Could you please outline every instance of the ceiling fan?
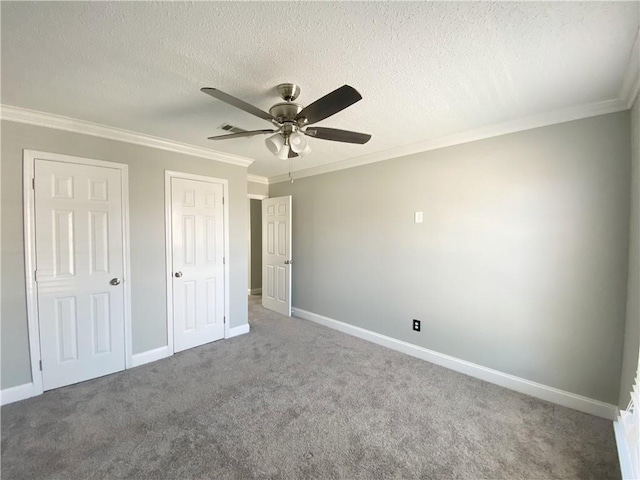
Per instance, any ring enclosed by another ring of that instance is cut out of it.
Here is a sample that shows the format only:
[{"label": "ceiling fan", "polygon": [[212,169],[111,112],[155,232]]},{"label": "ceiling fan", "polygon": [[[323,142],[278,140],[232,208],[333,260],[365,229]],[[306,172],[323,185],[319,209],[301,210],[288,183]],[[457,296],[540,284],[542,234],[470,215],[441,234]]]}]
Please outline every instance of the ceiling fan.
[{"label": "ceiling fan", "polygon": [[284,83],[277,86],[278,93],[284,101],[276,104],[270,108],[268,113],[233,96],[214,88],[202,88],[201,91],[215,98],[260,118],[271,122],[276,128],[240,132],[218,136],[208,137],[209,140],[221,140],[265,134],[275,133],[265,140],[267,147],[274,155],[283,160],[307,154],[311,149],[305,136],[340,142],[359,144],[364,144],[370,140],[371,135],[352,131],[322,127],[309,127],[311,125],[321,121],[337,113],[362,99],[361,95],[351,86],[346,84],[305,107],[294,102],[300,93],[300,86],[290,83]]}]

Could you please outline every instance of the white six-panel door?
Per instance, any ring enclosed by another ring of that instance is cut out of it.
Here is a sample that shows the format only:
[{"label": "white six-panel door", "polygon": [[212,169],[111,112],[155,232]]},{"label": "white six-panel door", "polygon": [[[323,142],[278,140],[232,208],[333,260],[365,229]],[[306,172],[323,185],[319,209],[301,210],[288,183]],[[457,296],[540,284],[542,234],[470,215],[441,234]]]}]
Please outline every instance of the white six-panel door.
[{"label": "white six-panel door", "polygon": [[116,372],[125,369],[123,204],[121,169],[36,159],[34,169],[35,211],[36,277],[43,387],[47,390]]},{"label": "white six-panel door", "polygon": [[171,178],[171,227],[174,351],[177,352],[224,338],[225,286],[224,263],[224,210],[223,201],[224,189],[222,184],[181,178]]},{"label": "white six-panel door", "polygon": [[262,303],[264,307],[270,309],[287,316],[291,316],[291,270],[293,261],[291,255],[291,228],[292,214],[291,210],[292,200],[291,196],[269,198],[262,201],[263,264]]}]

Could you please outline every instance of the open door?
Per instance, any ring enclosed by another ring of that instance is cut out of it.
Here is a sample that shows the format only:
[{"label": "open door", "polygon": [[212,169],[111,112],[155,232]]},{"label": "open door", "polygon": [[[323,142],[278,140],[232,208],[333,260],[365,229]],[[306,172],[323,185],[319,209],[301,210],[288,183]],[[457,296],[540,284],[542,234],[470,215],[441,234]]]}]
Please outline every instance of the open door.
[{"label": "open door", "polygon": [[264,307],[287,316],[291,316],[291,271],[293,262],[291,252],[291,217],[292,196],[269,198],[262,201],[263,268],[262,303]]}]

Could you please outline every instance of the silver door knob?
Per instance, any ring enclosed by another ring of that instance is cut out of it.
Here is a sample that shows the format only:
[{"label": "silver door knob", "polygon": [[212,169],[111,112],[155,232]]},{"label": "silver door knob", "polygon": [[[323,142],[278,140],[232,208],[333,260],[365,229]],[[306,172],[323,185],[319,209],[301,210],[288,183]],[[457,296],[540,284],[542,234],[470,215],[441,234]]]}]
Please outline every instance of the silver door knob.
[{"label": "silver door knob", "polygon": [[110,284],[114,286],[116,286],[120,284],[121,283],[121,279],[117,278],[114,278],[110,280]]},{"label": "silver door knob", "polygon": [[177,278],[179,278],[183,276],[183,273],[180,271],[176,272],[175,272],[174,276]]}]

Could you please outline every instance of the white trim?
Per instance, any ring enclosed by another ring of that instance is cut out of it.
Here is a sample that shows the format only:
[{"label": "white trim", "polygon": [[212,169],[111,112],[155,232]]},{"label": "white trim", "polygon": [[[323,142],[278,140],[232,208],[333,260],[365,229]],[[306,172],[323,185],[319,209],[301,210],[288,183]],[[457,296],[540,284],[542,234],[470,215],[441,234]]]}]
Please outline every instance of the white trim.
[{"label": "white trim", "polygon": [[[558,110],[491,125],[476,129],[402,146],[349,159],[306,169],[295,173],[295,178],[298,179],[351,168],[395,158],[499,136],[565,122],[623,111],[629,109],[621,99],[612,100]],[[289,174],[276,175],[269,178],[269,184],[290,181]]]},{"label": "white trim", "polygon": [[224,265],[225,287],[225,338],[229,338],[230,326],[230,291],[231,287],[230,280],[230,221],[229,207],[230,201],[228,180],[223,180],[223,196],[225,199],[223,208],[225,236],[224,237],[224,249],[226,261]]},{"label": "white trim", "polygon": [[640,91],[640,28],[636,36],[624,75],[621,89],[619,94],[620,98],[624,103],[627,109],[631,109]]},{"label": "white trim", "polygon": [[614,423],[614,429],[618,453],[622,477],[625,480],[631,480],[635,478],[634,475],[627,437],[625,434],[624,426],[619,416],[618,418]]},{"label": "white trim", "polygon": [[123,203],[122,208],[123,237],[124,265],[124,292],[125,328],[125,369],[131,368],[133,351],[132,344],[133,329],[132,324],[132,308],[131,310],[132,291],[130,251],[129,195],[128,166],[125,165],[121,170],[122,174],[122,199]]},{"label": "white trim", "polygon": [[132,362],[131,367],[135,367],[139,366],[162,359],[173,355],[168,346],[164,346],[158,348],[132,355]]},{"label": "white trim", "polygon": [[9,121],[45,127],[77,133],[139,145],[208,159],[240,166],[248,167],[254,160],[249,158],[199,147],[175,141],[86,121],[38,111],[7,105],[0,105],[0,118]]},{"label": "white trim", "polygon": [[269,198],[268,195],[252,194],[248,194],[248,197],[249,199],[262,200]]},{"label": "white trim", "polygon": [[630,110],[633,106],[640,93],[640,77],[636,77],[635,82],[631,88],[630,88],[626,103],[626,104]]},{"label": "white trim", "polygon": [[262,289],[261,287],[259,288],[250,289],[248,290],[250,295],[261,295],[262,293]]},{"label": "white trim", "polygon": [[167,321],[167,345],[169,354],[175,353],[174,346],[173,302],[173,289],[172,246],[173,245],[171,227],[172,223],[171,206],[171,179],[170,172],[165,171],[165,254],[165,277],[166,299]]},{"label": "white trim", "polygon": [[128,165],[124,164],[53,153],[24,149],[23,154],[23,194],[25,267],[26,271],[25,278],[27,298],[27,315],[31,369],[35,395],[43,394],[43,384],[42,373],[39,368],[39,363],[41,359],[40,348],[40,339],[38,317],[37,287],[33,273],[36,266],[35,226],[35,192],[32,187],[32,183],[36,158],[45,160],[115,169],[121,171],[122,214],[123,256],[124,286],[123,291],[125,339],[125,369],[131,365],[132,347],[131,300],[131,280],[129,228]]},{"label": "white trim", "polygon": [[35,154],[25,150],[23,154],[23,216],[25,263],[25,274],[27,309],[27,320],[32,381],[35,395],[43,394],[43,387],[42,372],[38,369],[41,358],[39,342],[40,337],[39,332],[37,292],[34,275],[36,263],[35,228],[35,193],[31,186],[34,178],[34,168]]},{"label": "white trim", "polygon": [[5,405],[29,398],[30,398],[40,394],[35,392],[37,391],[33,382],[28,383],[5,389],[0,391],[0,404],[4,406]]},{"label": "white trim", "polygon": [[248,323],[246,324],[231,328],[229,328],[229,332],[226,338],[230,338],[249,333],[250,331],[250,326]]},{"label": "white trim", "polygon": [[257,183],[267,185],[269,184],[269,180],[268,177],[261,176],[250,174],[248,174],[247,177],[248,182]]},{"label": "white trim", "polygon": [[224,203],[223,207],[224,223],[224,255],[226,260],[224,265],[225,297],[225,302],[224,313],[226,320],[224,331],[224,338],[229,338],[230,322],[230,317],[229,313],[230,305],[230,237],[229,204],[229,181],[225,179],[168,170],[165,170],[165,237],[167,310],[167,334],[170,354],[174,354],[173,329],[173,297],[172,290],[173,286],[172,277],[172,259],[171,218],[171,178],[177,178],[222,184]]},{"label": "white trim", "polygon": [[292,311],[293,315],[363,339],[470,376],[525,394],[556,404],[608,419],[613,420],[618,413],[618,408],[613,405],[531,381],[437,352],[355,326],[294,307]]},{"label": "white trim", "polygon": [[[459,133],[402,146],[349,159],[318,166],[296,172],[297,179],[355,167],[399,157],[522,131],[570,121],[627,110],[632,106],[640,88],[640,82],[632,53],[620,94],[621,98],[561,109],[530,116]],[[68,131],[150,147],[247,167],[253,163],[253,159],[139,133],[57,115],[6,105],[0,105],[0,119]],[[265,177],[248,174],[247,181],[269,185],[290,180],[288,174]],[[633,52],[639,49],[637,36]]]}]

